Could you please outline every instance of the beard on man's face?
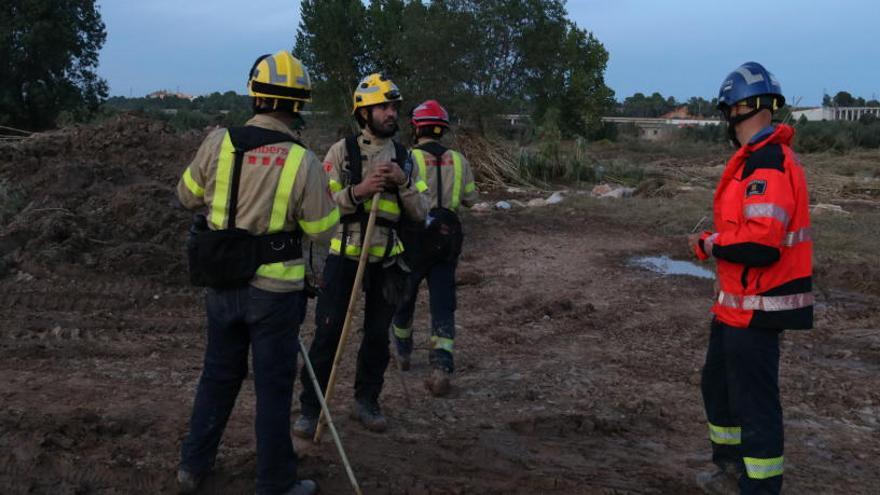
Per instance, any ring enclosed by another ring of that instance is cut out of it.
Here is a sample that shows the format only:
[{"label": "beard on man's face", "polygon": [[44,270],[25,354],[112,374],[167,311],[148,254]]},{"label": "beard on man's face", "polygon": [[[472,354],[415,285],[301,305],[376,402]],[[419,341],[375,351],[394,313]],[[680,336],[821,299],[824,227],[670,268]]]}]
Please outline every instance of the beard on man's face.
[{"label": "beard on man's face", "polygon": [[381,122],[376,120],[372,111],[368,111],[368,115],[367,124],[371,132],[377,136],[383,138],[391,138],[397,133],[398,129],[397,119],[393,117],[387,117],[383,120]]}]

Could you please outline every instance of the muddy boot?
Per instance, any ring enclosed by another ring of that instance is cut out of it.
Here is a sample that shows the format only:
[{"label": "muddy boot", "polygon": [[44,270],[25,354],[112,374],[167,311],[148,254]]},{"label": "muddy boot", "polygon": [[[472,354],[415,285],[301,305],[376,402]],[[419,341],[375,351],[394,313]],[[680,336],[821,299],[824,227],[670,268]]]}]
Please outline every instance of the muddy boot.
[{"label": "muddy boot", "polygon": [[177,481],[178,493],[183,494],[190,494],[195,493],[203,480],[203,476],[192,473],[183,469],[178,469],[177,476]]},{"label": "muddy boot", "polygon": [[298,480],[294,486],[290,490],[286,491],[283,495],[312,495],[318,493],[318,488],[316,482],[310,480]]},{"label": "muddy boot", "polygon": [[355,407],[351,413],[351,419],[357,420],[368,430],[381,433],[387,430],[387,421],[383,414],[379,405],[377,402],[367,402],[357,401]]},{"label": "muddy boot", "polygon": [[737,495],[740,493],[739,486],[739,480],[742,474],[742,470],[737,466],[728,464],[722,468],[717,466],[712,469],[698,473],[696,477],[696,483],[705,493],[713,495]]},{"label": "muddy boot", "polygon": [[293,434],[298,437],[307,439],[311,439],[314,437],[317,427],[319,417],[317,416],[302,414],[293,425]]},{"label": "muddy boot", "polygon": [[443,369],[433,369],[432,373],[425,381],[425,385],[426,387],[434,397],[442,397],[448,394],[451,388],[451,373]]}]

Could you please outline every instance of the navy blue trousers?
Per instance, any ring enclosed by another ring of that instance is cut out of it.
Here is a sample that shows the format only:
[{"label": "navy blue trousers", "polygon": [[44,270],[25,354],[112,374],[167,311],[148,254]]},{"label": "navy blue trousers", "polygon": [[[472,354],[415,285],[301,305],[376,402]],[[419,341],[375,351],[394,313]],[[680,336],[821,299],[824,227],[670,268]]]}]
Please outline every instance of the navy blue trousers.
[{"label": "navy blue trousers", "polygon": [[407,238],[405,246],[413,269],[408,281],[404,297],[398,306],[393,320],[395,333],[400,337],[406,337],[402,334],[411,334],[414,314],[420,286],[423,280],[427,280],[432,331],[432,349],[430,355],[430,360],[433,366],[450,372],[454,372],[453,347],[456,334],[455,315],[457,304],[455,277],[458,259],[434,259],[425,256],[420,246],[421,240],[416,234]]},{"label": "navy blue trousers", "polygon": [[256,486],[258,494],[277,494],[289,489],[297,481],[297,457],[290,438],[290,413],[298,349],[298,334],[306,309],[306,297],[300,292],[274,293],[248,286],[243,288],[223,290],[208,289],[206,299],[208,326],[204,365],[197,389],[188,433],[182,445],[180,467],[190,472],[201,475],[212,469],[222,435],[248,369],[248,353],[252,347],[254,384],[256,395],[256,419],[255,423],[257,451]]},{"label": "navy blue trousers", "polygon": [[732,327],[713,319],[708,349],[702,375],[702,393],[709,426],[714,461],[718,466],[733,465],[744,470],[740,483],[741,494],[777,494],[781,492],[783,465],[783,420],[778,383],[780,330],[749,329]]},{"label": "navy blue trousers", "polygon": [[[395,306],[386,300],[382,290],[385,272],[380,261],[367,264],[364,283],[365,299],[363,338],[358,352],[355,385],[355,397],[358,401],[368,403],[377,402],[384,383],[384,374],[390,360],[388,332]],[[316,332],[308,354],[321,388],[325,391],[332,368],[333,361],[339,342],[359,262],[337,255],[332,255],[327,258],[323,275],[327,285],[318,295],[315,320]],[[320,404],[307,371],[303,369],[301,377],[303,391],[300,397],[303,414],[313,416],[320,415]]]}]

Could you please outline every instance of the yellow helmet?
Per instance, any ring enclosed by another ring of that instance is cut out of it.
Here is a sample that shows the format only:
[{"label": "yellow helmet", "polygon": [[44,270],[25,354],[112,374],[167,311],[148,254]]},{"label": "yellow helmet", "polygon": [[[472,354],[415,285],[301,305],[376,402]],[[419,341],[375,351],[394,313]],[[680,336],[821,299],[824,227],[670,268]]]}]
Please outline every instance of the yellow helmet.
[{"label": "yellow helmet", "polygon": [[378,73],[374,73],[367,76],[361,80],[356,89],[353,96],[353,114],[360,108],[395,101],[402,101],[402,97],[398,88],[395,83]]},{"label": "yellow helmet", "polygon": [[311,102],[311,84],[309,75],[304,65],[288,51],[283,50],[271,55],[264,55],[257,59],[250,72],[248,83],[248,94],[252,97],[274,98],[305,102]]}]

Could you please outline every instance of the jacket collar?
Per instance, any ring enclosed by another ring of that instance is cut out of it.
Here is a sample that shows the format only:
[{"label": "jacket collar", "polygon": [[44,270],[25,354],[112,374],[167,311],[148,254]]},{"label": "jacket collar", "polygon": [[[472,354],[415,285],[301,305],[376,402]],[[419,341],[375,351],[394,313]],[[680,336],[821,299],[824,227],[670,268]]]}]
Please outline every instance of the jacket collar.
[{"label": "jacket collar", "polygon": [[794,130],[791,126],[784,124],[777,124],[772,132],[763,139],[759,138],[756,142],[751,142],[744,146],[740,147],[728,162],[722,175],[722,179],[728,179],[735,177],[744,164],[747,158],[755,151],[769,144],[781,144],[786,146],[790,146],[794,135]]},{"label": "jacket collar", "polygon": [[292,137],[296,137],[295,131],[281,121],[267,114],[256,114],[246,122],[246,126],[254,126],[270,130],[284,133],[289,135]]}]

